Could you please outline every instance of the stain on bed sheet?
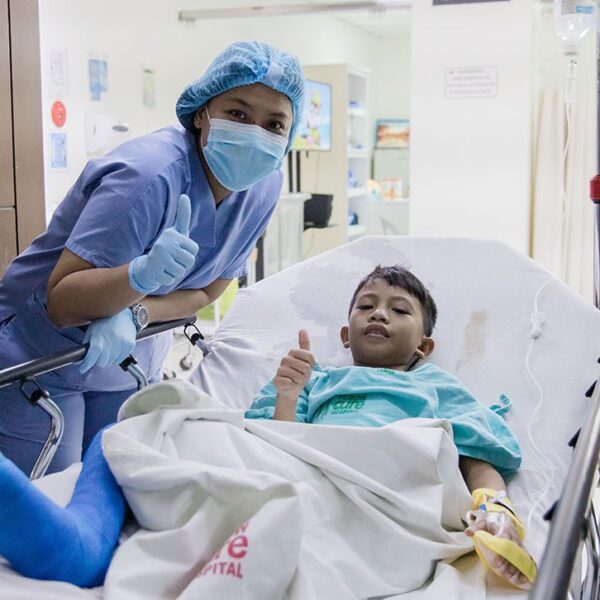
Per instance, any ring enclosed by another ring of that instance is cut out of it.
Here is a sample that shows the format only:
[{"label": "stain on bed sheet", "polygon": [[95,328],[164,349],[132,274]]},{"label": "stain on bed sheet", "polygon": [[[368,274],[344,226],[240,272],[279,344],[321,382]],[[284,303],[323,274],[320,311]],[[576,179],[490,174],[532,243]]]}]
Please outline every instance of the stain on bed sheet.
[{"label": "stain on bed sheet", "polygon": [[488,315],[487,311],[482,310],[480,311],[473,311],[469,320],[464,329],[461,351],[455,369],[457,371],[468,364],[468,363],[482,355],[485,351],[486,345]]}]

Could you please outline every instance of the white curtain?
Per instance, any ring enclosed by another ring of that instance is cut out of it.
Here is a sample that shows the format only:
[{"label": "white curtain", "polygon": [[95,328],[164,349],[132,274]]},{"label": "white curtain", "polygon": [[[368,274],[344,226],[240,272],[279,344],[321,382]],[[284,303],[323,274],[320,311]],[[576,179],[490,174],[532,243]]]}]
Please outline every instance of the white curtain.
[{"label": "white curtain", "polygon": [[[589,181],[596,172],[596,111],[595,78],[590,76],[589,59],[580,63],[575,94],[571,110],[569,148],[566,161],[563,167],[563,153],[567,132],[567,126],[563,90],[548,87],[541,89],[538,96],[537,119],[535,130],[533,165],[532,243],[532,255],[534,259],[567,283],[588,300],[593,302],[594,274],[593,264],[594,250],[594,209],[589,197]],[[563,174],[566,178],[566,198],[563,200]]]}]

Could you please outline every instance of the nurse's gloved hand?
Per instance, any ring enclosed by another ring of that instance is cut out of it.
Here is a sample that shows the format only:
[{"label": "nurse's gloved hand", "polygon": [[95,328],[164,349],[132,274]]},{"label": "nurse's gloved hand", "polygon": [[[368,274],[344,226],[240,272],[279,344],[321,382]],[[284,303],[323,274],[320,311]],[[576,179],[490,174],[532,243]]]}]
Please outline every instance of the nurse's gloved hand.
[{"label": "nurse's gloved hand", "polygon": [[102,318],[92,322],[88,327],[84,339],[84,343],[89,343],[89,348],[79,368],[80,373],[84,373],[95,366],[104,368],[118,364],[130,355],[135,347],[137,331],[133,319],[132,311],[128,308],[108,318]]},{"label": "nurse's gloved hand", "polygon": [[146,295],[151,293],[160,287],[174,285],[183,279],[187,270],[193,265],[198,251],[198,244],[188,237],[191,217],[191,204],[188,195],[180,195],[175,226],[164,230],[158,238],[148,253],[134,259],[129,265],[128,271],[130,284],[133,289]]}]

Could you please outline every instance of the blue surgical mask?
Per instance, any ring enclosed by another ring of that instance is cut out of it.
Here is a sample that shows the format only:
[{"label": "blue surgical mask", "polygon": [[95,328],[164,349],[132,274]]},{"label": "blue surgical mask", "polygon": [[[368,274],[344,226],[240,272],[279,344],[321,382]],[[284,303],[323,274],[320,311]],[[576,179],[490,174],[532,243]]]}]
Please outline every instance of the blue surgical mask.
[{"label": "blue surgical mask", "polygon": [[247,124],[221,119],[210,119],[207,112],[210,128],[206,144],[202,149],[207,164],[213,174],[222,186],[231,191],[240,191],[245,190],[272,172],[281,167],[288,141],[286,137],[269,132],[259,126]]}]

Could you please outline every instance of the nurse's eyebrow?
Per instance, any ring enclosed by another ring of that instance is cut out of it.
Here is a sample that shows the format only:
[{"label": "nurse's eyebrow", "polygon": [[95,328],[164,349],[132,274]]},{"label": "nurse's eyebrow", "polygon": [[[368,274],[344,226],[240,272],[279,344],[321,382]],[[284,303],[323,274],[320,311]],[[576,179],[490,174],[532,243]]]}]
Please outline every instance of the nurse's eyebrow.
[{"label": "nurse's eyebrow", "polygon": [[[233,102],[235,102],[248,109],[252,110],[253,108],[251,104],[240,98],[235,97],[227,99]],[[290,118],[288,114],[281,112],[274,112],[269,114],[272,117],[276,117],[280,118],[289,119]]]},{"label": "nurse's eyebrow", "polygon": [[230,101],[236,102],[246,108],[252,109],[253,107],[246,101],[240,98],[234,98],[229,98]]},{"label": "nurse's eyebrow", "polygon": [[269,114],[271,115],[269,116],[282,118],[286,119],[288,119],[290,118],[288,114],[281,112],[274,112]]}]

